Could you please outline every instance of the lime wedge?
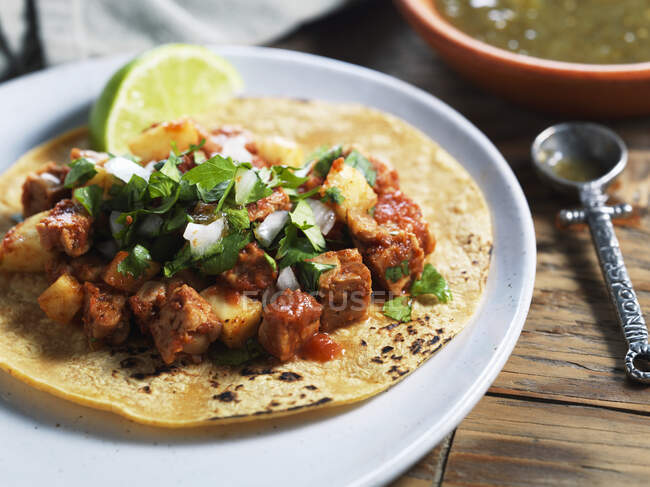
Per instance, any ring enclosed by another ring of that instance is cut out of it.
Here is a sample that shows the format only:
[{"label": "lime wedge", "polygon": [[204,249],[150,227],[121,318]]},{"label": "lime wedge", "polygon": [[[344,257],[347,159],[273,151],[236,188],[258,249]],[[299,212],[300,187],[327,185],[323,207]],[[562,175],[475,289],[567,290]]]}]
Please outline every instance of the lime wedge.
[{"label": "lime wedge", "polygon": [[111,77],[91,110],[89,125],[93,148],[120,155],[128,153],[128,142],[143,129],[154,123],[173,119],[185,115],[191,116],[203,112],[220,103],[242,89],[243,85],[242,79],[231,64],[208,49],[200,46],[183,44],[168,44],[145,52],[124,66]]}]

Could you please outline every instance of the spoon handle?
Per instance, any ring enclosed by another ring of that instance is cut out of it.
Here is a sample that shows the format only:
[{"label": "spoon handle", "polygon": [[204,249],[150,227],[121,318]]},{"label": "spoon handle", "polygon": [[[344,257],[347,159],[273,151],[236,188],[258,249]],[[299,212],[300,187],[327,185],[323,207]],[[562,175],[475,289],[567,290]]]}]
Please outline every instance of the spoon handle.
[{"label": "spoon handle", "polygon": [[628,376],[638,381],[650,383],[650,372],[640,370],[634,363],[635,359],[640,356],[650,360],[650,346],[648,342],[648,332],[640,305],[626,269],[623,258],[611,219],[611,211],[605,205],[606,197],[599,188],[586,186],[581,192],[580,197],[585,208],[586,218],[597,253],[603,275],[612,301],[615,306],[619,321],[628,345],[628,350],[625,360],[625,366]]}]

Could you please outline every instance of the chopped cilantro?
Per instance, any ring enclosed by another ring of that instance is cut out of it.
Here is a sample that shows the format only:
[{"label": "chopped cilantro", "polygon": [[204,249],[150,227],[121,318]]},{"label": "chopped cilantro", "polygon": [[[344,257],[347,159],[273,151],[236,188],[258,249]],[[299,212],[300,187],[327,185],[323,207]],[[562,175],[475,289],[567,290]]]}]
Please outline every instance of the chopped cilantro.
[{"label": "chopped cilantro", "polygon": [[166,162],[162,166],[158,171],[173,180],[174,182],[179,183],[182,177],[182,172],[178,169],[178,165],[182,162],[180,158],[173,153],[172,153]]},{"label": "chopped cilantro", "polygon": [[239,231],[247,229],[250,227],[250,222],[248,212],[246,208],[236,209],[232,208],[228,208],[224,210],[225,214],[231,227]]},{"label": "chopped cilantro", "polygon": [[209,257],[201,261],[199,265],[204,274],[213,275],[219,274],[228,270],[235,266],[241,249],[251,241],[251,232],[244,233],[232,232],[223,238],[215,252],[214,250]]},{"label": "chopped cilantro", "polygon": [[294,189],[305,183],[309,179],[308,176],[297,176],[294,168],[283,166],[272,166],[270,169],[271,173],[271,177],[268,182],[269,186],[273,187],[280,186],[284,188],[289,188]]},{"label": "chopped cilantro", "polygon": [[215,155],[201,164],[191,169],[182,176],[182,179],[188,181],[189,183],[198,185],[202,190],[209,191],[217,185],[226,181],[233,180],[237,169],[237,166],[230,157],[226,158],[219,155]]},{"label": "chopped cilantro", "polygon": [[280,239],[276,258],[280,260],[279,265],[281,269],[295,264],[299,262],[316,256],[318,253],[314,251],[311,242],[306,238],[297,236],[297,228],[292,225],[288,225],[285,229],[285,235]]},{"label": "chopped cilantro", "polygon": [[76,188],[73,193],[73,197],[82,205],[91,216],[97,216],[101,207],[102,201],[103,189],[95,184],[90,186],[87,186]]},{"label": "chopped cilantro", "polygon": [[130,275],[135,278],[140,278],[149,267],[152,261],[151,255],[147,249],[141,245],[137,244],[131,250],[128,256],[118,263],[117,270],[121,275]]},{"label": "chopped cilantro", "polygon": [[299,201],[313,196],[319,193],[321,189],[321,185],[316,187],[312,189],[302,193],[298,193],[295,189],[285,188],[284,191],[289,195],[291,200],[295,202],[295,201]]},{"label": "chopped cilantro", "polygon": [[341,146],[335,146],[328,149],[323,147],[317,150],[313,155],[314,156],[312,160],[315,160],[313,169],[315,173],[321,177],[325,178],[329,171],[334,160],[342,156],[342,150]]},{"label": "chopped cilantro", "polygon": [[186,244],[175,254],[174,259],[165,263],[163,268],[164,276],[169,278],[181,270],[188,268],[192,262],[192,256],[190,244]]},{"label": "chopped cilantro", "polygon": [[325,240],[319,227],[317,226],[313,212],[309,204],[305,201],[301,200],[297,204],[294,210],[289,215],[291,223],[301,230],[312,244],[314,250],[318,252],[324,251],[326,248]]},{"label": "chopped cilantro", "polygon": [[114,184],[111,188],[111,193],[112,199],[108,202],[111,209],[119,211],[127,212],[143,208],[148,184],[146,180],[141,177],[134,174],[130,179],[128,183],[122,185]]},{"label": "chopped cilantro", "polygon": [[296,263],[297,277],[303,289],[310,292],[317,292],[319,288],[319,282],[320,278],[323,273],[336,268],[336,266],[332,264],[325,264],[305,261]]},{"label": "chopped cilantro", "polygon": [[392,282],[397,282],[403,277],[407,277],[409,274],[409,264],[408,260],[403,260],[398,266],[390,267],[386,269],[385,274],[386,279]]},{"label": "chopped cilantro", "polygon": [[233,181],[224,181],[218,184],[210,190],[205,190],[198,186],[191,186],[196,189],[196,194],[192,195],[193,200],[197,198],[206,203],[211,203],[219,201],[223,199],[224,203],[229,194],[233,186]]},{"label": "chopped cilantro", "polygon": [[80,158],[70,163],[70,170],[66,176],[64,182],[64,188],[70,189],[76,186],[80,186],[82,185],[94,177],[97,173],[95,166],[96,165],[84,158]]},{"label": "chopped cilantro", "polygon": [[408,296],[402,296],[386,301],[384,304],[382,310],[383,314],[388,317],[403,322],[407,322],[411,320],[411,314],[412,308]]},{"label": "chopped cilantro", "polygon": [[166,198],[172,195],[175,191],[178,183],[161,171],[156,171],[151,174],[147,188],[149,197],[153,199],[158,198]]},{"label": "chopped cilantro", "polygon": [[340,188],[336,187],[331,187],[326,190],[324,195],[321,200],[326,203],[329,202],[337,204],[341,204],[345,199],[341,192]]},{"label": "chopped cilantro", "polygon": [[447,283],[443,276],[429,263],[427,263],[424,268],[420,278],[413,282],[410,292],[414,296],[425,294],[434,294],[440,303],[446,303],[453,298]]},{"label": "chopped cilantro", "polygon": [[180,206],[176,206],[173,211],[166,215],[166,219],[162,227],[162,233],[171,233],[183,227],[190,217],[184,207]]},{"label": "chopped cilantro", "polygon": [[374,187],[376,180],[377,175],[370,161],[358,151],[352,150],[345,159],[345,164],[346,164],[359,170],[364,176],[371,187]]}]

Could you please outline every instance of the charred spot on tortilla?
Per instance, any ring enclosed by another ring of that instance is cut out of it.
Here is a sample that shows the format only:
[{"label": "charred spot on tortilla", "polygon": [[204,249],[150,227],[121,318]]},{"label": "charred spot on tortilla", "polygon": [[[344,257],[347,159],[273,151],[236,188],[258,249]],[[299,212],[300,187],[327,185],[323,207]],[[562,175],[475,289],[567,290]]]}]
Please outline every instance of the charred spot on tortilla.
[{"label": "charred spot on tortilla", "polygon": [[279,377],[279,380],[287,382],[292,382],[302,380],[302,376],[296,373],[292,372],[282,372]]},{"label": "charred spot on tortilla", "polygon": [[237,399],[237,395],[234,393],[229,391],[225,391],[221,393],[216,395],[211,396],[214,399],[223,402],[230,402],[238,400]]},{"label": "charred spot on tortilla", "polygon": [[[89,151],[86,130],[73,131],[30,152],[0,178],[0,190],[6,195],[3,231],[8,231],[0,252],[0,367],[11,372],[20,366],[22,379],[53,393],[90,406],[106,408],[140,422],[169,427],[193,426],[208,421],[239,421],[349,403],[377,394],[407,375],[461,330],[476,308],[485,284],[492,245],[489,213],[479,189],[462,167],[425,135],[395,117],[360,106],[307,100],[234,98],[201,122],[187,118],[153,125],[131,144],[132,154],[120,157]],[[24,218],[12,228],[10,218],[24,202]],[[71,154],[72,164],[64,165],[63,153]],[[42,313],[40,320],[19,319]],[[431,191],[427,181],[436,181],[436,191]]]}]

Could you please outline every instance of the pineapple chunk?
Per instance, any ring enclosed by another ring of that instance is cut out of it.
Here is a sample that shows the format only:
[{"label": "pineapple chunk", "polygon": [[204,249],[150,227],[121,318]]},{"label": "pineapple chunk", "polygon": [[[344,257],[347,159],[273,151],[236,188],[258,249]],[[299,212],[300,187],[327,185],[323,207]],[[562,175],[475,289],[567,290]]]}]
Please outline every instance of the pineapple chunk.
[{"label": "pineapple chunk", "polygon": [[68,274],[63,274],[39,296],[38,301],[40,307],[47,316],[52,320],[59,323],[64,324],[70,323],[77,312],[81,309],[83,302],[83,289],[79,282],[73,277]]},{"label": "pineapple chunk", "polygon": [[217,317],[223,324],[221,339],[228,348],[243,348],[248,339],[256,335],[262,318],[262,303],[235,291],[228,290],[216,285],[203,290],[200,294],[211,306]]},{"label": "pineapple chunk", "polygon": [[0,245],[0,270],[5,271],[44,272],[46,263],[54,257],[54,253],[46,249],[42,246],[41,240],[36,228],[37,224],[50,212],[46,211],[35,214],[26,219],[9,230],[5,235]]},{"label": "pineapple chunk", "polygon": [[145,162],[164,159],[168,157],[172,148],[172,142],[175,142],[178,151],[186,151],[192,144],[197,145],[200,140],[199,132],[193,121],[186,119],[179,120],[161,123],[146,129],[131,141],[129,145],[131,152]]},{"label": "pineapple chunk", "polygon": [[263,138],[260,140],[256,141],[259,156],[273,165],[285,165],[295,167],[302,167],[304,160],[304,156],[301,147],[294,141],[277,136]]},{"label": "pineapple chunk", "polygon": [[138,290],[144,282],[148,281],[160,271],[160,265],[156,262],[151,261],[146,269],[141,276],[137,278],[129,274],[123,274],[118,271],[118,264],[130,254],[125,251],[119,251],[104,271],[102,278],[109,285],[119,290],[129,292],[134,292]]},{"label": "pineapple chunk", "polygon": [[339,158],[333,162],[332,166],[323,185],[323,195],[327,189],[336,187],[340,190],[341,194],[345,199],[339,204],[334,204],[333,208],[338,218],[344,222],[348,222],[348,215],[367,215],[371,209],[376,205],[377,200],[377,196],[360,171],[350,166],[345,164],[343,158]]}]

